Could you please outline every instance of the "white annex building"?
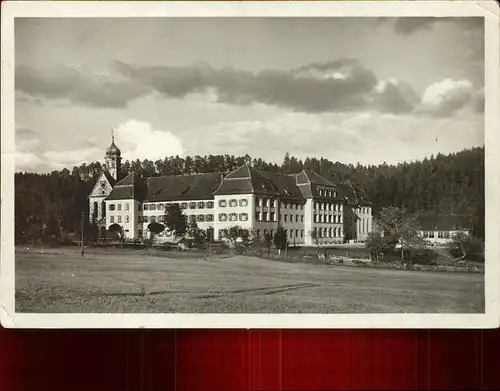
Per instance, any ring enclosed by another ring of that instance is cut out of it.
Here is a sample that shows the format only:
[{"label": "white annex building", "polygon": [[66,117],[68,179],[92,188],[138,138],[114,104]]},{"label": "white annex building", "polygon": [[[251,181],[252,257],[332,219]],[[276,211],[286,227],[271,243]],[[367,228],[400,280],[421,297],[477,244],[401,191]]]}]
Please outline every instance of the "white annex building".
[{"label": "white annex building", "polygon": [[[102,172],[89,196],[89,218],[95,221],[103,232],[113,224],[120,224],[127,239],[138,239],[149,237],[148,223],[164,221],[165,205],[172,203],[180,204],[189,221],[195,220],[201,229],[213,228],[215,238],[219,238],[223,230],[235,225],[252,230],[258,237],[267,232],[274,233],[280,223],[286,231],[290,245],[314,245],[311,234],[315,231],[322,246],[349,241],[363,242],[372,228],[371,204],[362,190],[349,182],[333,183],[310,171],[289,175],[260,171],[246,164],[229,173],[211,173],[188,175],[159,176],[142,178],[132,172],[120,179],[121,152],[114,142],[114,136],[111,145],[106,151],[106,170]],[[163,238],[168,241],[169,232],[163,232]]]},{"label": "white annex building", "polygon": [[420,227],[419,234],[425,241],[432,245],[445,245],[452,240],[453,236],[458,233],[461,232],[467,235],[471,235],[473,230],[472,223],[472,216],[468,215],[435,215],[425,216],[418,216],[418,222]]}]

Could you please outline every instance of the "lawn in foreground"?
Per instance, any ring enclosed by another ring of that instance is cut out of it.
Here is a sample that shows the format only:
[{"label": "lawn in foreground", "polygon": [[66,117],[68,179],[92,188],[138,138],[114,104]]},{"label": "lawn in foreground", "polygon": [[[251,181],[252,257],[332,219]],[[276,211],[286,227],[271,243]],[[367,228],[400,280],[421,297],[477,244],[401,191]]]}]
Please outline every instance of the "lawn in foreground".
[{"label": "lawn in foreground", "polygon": [[184,313],[479,313],[484,312],[484,276],[479,274],[461,274],[351,268],[278,262],[243,256],[205,258],[168,258],[131,252],[88,250],[84,258],[75,249],[47,250],[43,254],[16,250],[16,312],[83,313],[167,313],[171,312]]}]

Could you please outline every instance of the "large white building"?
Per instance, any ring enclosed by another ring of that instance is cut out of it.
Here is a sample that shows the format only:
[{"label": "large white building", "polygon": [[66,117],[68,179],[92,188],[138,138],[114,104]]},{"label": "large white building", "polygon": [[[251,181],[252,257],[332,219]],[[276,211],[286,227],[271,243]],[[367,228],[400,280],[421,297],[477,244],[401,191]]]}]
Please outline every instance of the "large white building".
[{"label": "large white building", "polygon": [[[280,224],[285,229],[290,245],[315,245],[313,238],[315,232],[321,245],[340,243],[350,240],[362,242],[372,229],[372,219],[371,204],[363,191],[350,183],[332,183],[314,172],[306,171],[291,175],[262,172],[246,164],[229,173],[214,173],[150,177],[144,179],[133,173],[119,179],[121,152],[112,139],[112,144],[106,151],[106,170],[100,175],[89,197],[89,216],[100,228],[102,233],[113,224],[120,224],[127,239],[149,238],[148,223],[164,221],[166,205],[172,203],[179,204],[190,221],[196,220],[200,229],[214,228],[214,238],[219,238],[224,230],[236,225],[250,230],[257,236],[261,237],[267,232],[273,234]],[[169,232],[165,231],[160,237],[168,239]]]}]

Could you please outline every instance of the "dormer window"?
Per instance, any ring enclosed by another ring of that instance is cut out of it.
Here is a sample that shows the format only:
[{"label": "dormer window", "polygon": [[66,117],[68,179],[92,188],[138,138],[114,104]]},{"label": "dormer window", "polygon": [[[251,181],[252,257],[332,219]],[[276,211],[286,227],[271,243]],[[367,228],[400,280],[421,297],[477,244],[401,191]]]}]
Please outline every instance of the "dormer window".
[{"label": "dormer window", "polygon": [[101,181],[100,184],[103,189],[106,185],[106,182],[105,181]]}]

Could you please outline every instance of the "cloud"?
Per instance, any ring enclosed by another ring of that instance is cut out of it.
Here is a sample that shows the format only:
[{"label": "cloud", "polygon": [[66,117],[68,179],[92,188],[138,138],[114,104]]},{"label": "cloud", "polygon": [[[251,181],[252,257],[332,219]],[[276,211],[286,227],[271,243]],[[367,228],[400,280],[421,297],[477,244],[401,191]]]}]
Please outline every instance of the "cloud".
[{"label": "cloud", "polygon": [[341,59],[323,64],[310,64],[298,69],[289,71],[267,70],[255,73],[229,68],[215,69],[206,64],[195,64],[191,66],[168,67],[164,66],[151,66],[137,67],[120,62],[114,62],[112,75],[94,75],[85,68],[72,68],[64,66],[48,69],[42,69],[20,66],[16,68],[16,90],[26,95],[56,100],[62,100],[75,104],[93,107],[125,108],[132,101],[142,96],[156,93],[168,98],[184,99],[186,95],[213,91],[216,102],[237,105],[247,105],[259,103],[305,112],[347,111],[366,107],[368,96],[378,81],[373,72],[361,66],[355,59]]},{"label": "cloud", "polygon": [[39,157],[36,153],[32,152],[27,152],[20,150],[16,150],[15,160],[16,172],[37,172],[41,173],[50,171],[51,167],[47,163],[47,162]]},{"label": "cloud", "polygon": [[386,81],[379,81],[375,87],[376,93],[373,98],[373,102],[374,108],[376,108],[382,112],[393,113],[402,113],[411,112],[420,99],[418,95],[409,84],[395,79],[391,79]]},{"label": "cloud", "polygon": [[445,79],[445,80],[438,82],[432,84],[424,91],[420,105],[417,110],[418,112],[422,112],[437,116],[448,116],[462,108],[471,101],[473,90],[473,84],[468,80],[459,80]]},{"label": "cloud", "polygon": [[121,62],[114,62],[115,75],[111,78],[95,76],[83,69],[62,67],[60,72],[20,67],[16,76],[16,87],[26,94],[42,95],[51,99],[66,99],[75,104],[94,107],[123,108],[140,97],[151,96],[160,99],[188,100],[194,97],[204,97],[204,104],[224,104],[228,106],[251,106],[257,104],[304,113],[349,112],[376,110],[385,113],[409,113],[418,108],[418,112],[436,115],[451,115],[470,99],[466,89],[472,88],[461,83],[449,87],[455,82],[448,80],[430,86],[422,98],[423,102],[419,104],[420,98],[409,84],[397,79],[379,80],[372,71],[362,66],[358,60],[349,57],[323,63],[311,63],[288,71],[266,70],[256,73],[229,68],[215,69],[208,64],[198,63],[191,66],[168,67],[164,66],[135,66]]},{"label": "cloud", "polygon": [[[212,91],[217,102],[235,105],[245,105],[260,103],[305,112],[346,111],[366,107],[368,95],[378,81],[372,72],[364,68],[354,60],[342,59],[324,64],[311,64],[296,70],[283,71],[267,70],[255,73],[229,68],[215,69],[206,64],[176,67],[156,66],[135,67],[121,62],[114,62],[112,75],[95,75],[83,67],[73,68],[62,66],[49,69],[42,69],[20,66],[16,68],[16,91],[26,96],[56,100],[92,107],[125,108],[132,101],[142,96],[157,93],[164,97],[182,99],[187,95]],[[336,70],[327,76],[328,70]]]},{"label": "cloud", "polygon": [[50,150],[46,151],[39,148],[34,148],[39,146],[39,141],[29,147],[29,144],[16,142],[16,154],[15,159],[16,171],[21,172],[27,172],[44,173],[65,168],[71,169],[71,167],[100,160],[99,158],[103,153],[102,149],[94,148],[90,148],[74,150]]},{"label": "cloud", "polygon": [[43,99],[24,94],[22,91],[18,90],[16,94],[15,101],[16,99],[16,104],[22,104],[27,103],[33,105],[39,105],[43,104]]},{"label": "cloud", "polygon": [[[343,58],[337,60],[321,63],[317,62],[308,64],[298,68],[292,71],[293,74],[298,77],[313,77],[321,79],[327,79],[331,78],[336,79],[346,79],[347,77],[352,75],[354,69],[361,70],[362,68],[358,60],[350,58]],[[372,73],[370,76],[374,77]]]},{"label": "cloud", "polygon": [[15,140],[16,154],[15,158],[17,171],[44,172],[61,169],[65,167],[82,164],[82,163],[96,160],[95,157],[101,155],[103,151],[90,141],[84,139],[80,140],[74,140],[73,145],[78,145],[79,149],[58,149],[59,144],[48,145],[44,143],[39,132],[26,125],[16,125]]},{"label": "cloud", "polygon": [[89,161],[93,159],[93,157],[102,152],[99,148],[93,147],[92,148],[68,150],[60,151],[47,151],[42,154],[47,160],[56,164],[57,165],[67,166],[72,165],[78,165]]},{"label": "cloud", "polygon": [[288,71],[267,70],[255,73],[227,68],[215,69],[206,64],[183,67],[166,67],[162,66],[148,67],[137,67],[116,61],[115,67],[122,75],[167,97],[174,98],[182,98],[191,93],[203,92],[209,89],[216,91],[217,101],[237,105],[249,105],[257,102],[304,112],[319,112],[341,110],[349,110],[366,106],[366,95],[372,90],[377,81],[372,72],[358,65],[352,66],[344,76],[336,77],[318,77],[309,71],[315,70],[324,72],[329,69],[337,68],[324,63],[321,67],[316,64]]},{"label": "cloud", "polygon": [[404,17],[402,18],[397,18],[394,25],[394,30],[397,34],[401,34],[408,35],[413,33],[419,30],[428,30],[432,29],[433,23],[434,25],[435,18],[420,17]]},{"label": "cloud", "polygon": [[[479,17],[400,17],[395,19],[394,26],[394,30],[396,34],[409,35],[422,30],[432,30],[432,29],[436,23],[453,23],[462,31],[481,29],[484,25],[483,18]],[[390,18],[379,19],[379,22],[390,20]]]},{"label": "cloud", "polygon": [[483,113],[485,109],[485,90],[484,88],[480,89],[477,93],[473,95],[472,99],[472,103],[473,109],[477,112]]},{"label": "cloud", "polygon": [[[211,134],[203,144],[193,140],[186,145],[189,155],[222,154],[229,153],[237,155],[249,154],[253,157],[261,157],[266,160],[280,163],[286,151],[302,159],[313,156],[318,158],[322,157],[345,163],[379,164],[382,159],[391,164],[411,160],[421,159],[432,154],[455,152],[484,143],[483,123],[481,117],[461,119],[437,118],[407,114],[385,114],[373,111],[355,114],[345,113],[327,113],[319,114],[297,113],[285,113],[265,121],[230,121],[200,128],[200,134]],[[388,136],[388,128],[393,131]]]},{"label": "cloud", "polygon": [[21,154],[19,158],[22,162],[27,162],[29,158],[29,154],[31,154],[35,152],[40,143],[40,136],[38,132],[33,129],[29,126],[25,125],[16,125],[15,136],[16,158],[17,160],[17,153]]},{"label": "cloud", "polygon": [[125,159],[135,160],[136,159],[147,159],[152,160],[163,159],[167,156],[183,155],[185,150],[182,145],[181,139],[170,132],[166,131],[153,129],[151,125],[147,122],[131,119],[118,126],[115,130],[115,137],[116,143],[122,151],[122,157]]},{"label": "cloud", "polygon": [[15,78],[15,89],[33,97],[67,101],[74,104],[79,104],[92,107],[100,107],[123,108],[127,106],[128,102],[137,98],[145,93],[144,88],[125,80],[107,75],[94,75],[83,67],[73,68],[65,66],[60,66],[52,68],[40,69],[21,65],[16,67]]},{"label": "cloud", "polygon": [[16,139],[27,139],[38,138],[40,134],[29,126],[25,125],[18,125],[16,126],[15,135]]}]

